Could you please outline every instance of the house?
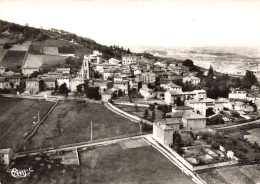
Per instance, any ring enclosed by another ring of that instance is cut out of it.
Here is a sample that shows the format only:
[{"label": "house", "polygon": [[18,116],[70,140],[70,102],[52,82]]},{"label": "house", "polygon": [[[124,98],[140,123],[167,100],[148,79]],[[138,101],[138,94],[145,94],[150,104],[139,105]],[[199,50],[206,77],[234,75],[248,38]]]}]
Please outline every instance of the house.
[{"label": "house", "polygon": [[13,149],[9,148],[5,149],[0,149],[0,164],[2,164],[8,166],[10,163],[11,158],[12,160],[13,153]]},{"label": "house", "polygon": [[178,98],[182,101],[184,101],[185,97],[185,94],[181,91],[170,90],[170,91],[165,92],[164,98],[165,96],[165,102],[168,104],[175,104],[175,100],[179,99]]},{"label": "house", "polygon": [[172,145],[173,143],[173,134],[178,132],[180,128],[180,123],[178,120],[170,118],[171,119],[167,118],[169,119],[163,119],[162,121],[158,121],[154,123],[153,124],[153,139],[154,139],[160,143],[166,145]]},{"label": "house", "polygon": [[80,77],[75,77],[77,78],[73,78],[70,83],[70,87],[72,92],[77,90],[77,86],[81,84],[83,84],[84,85],[86,80],[85,79]]},{"label": "house", "polygon": [[141,57],[140,56],[136,56],[132,55],[128,54],[130,55],[123,55],[122,58],[122,64],[124,65],[128,65],[139,62],[141,59]]},{"label": "house", "polygon": [[163,100],[164,102],[165,98],[165,92],[166,92],[162,87],[161,89],[160,87],[156,89],[156,97],[159,99]]},{"label": "house", "polygon": [[0,89],[10,89],[11,87],[9,80],[8,82],[5,77],[0,77]]},{"label": "house", "polygon": [[180,122],[182,122],[182,118],[184,114],[186,111],[187,110],[178,110],[178,111],[167,113],[166,114],[167,117],[170,117],[176,119]]},{"label": "house", "polygon": [[151,84],[154,83],[155,85],[156,79],[156,75],[152,72],[145,72],[141,74],[140,77],[140,78],[143,83],[148,83],[146,84],[151,83]]},{"label": "house", "polygon": [[4,75],[6,70],[7,69],[3,66],[0,66],[0,75]]},{"label": "house", "polygon": [[52,90],[56,89],[56,85],[57,87],[56,82],[56,78],[47,78],[43,79],[43,89],[46,90]]},{"label": "house", "polygon": [[142,82],[135,78],[129,81],[131,91],[132,90],[139,91],[139,90],[142,86]]},{"label": "house", "polygon": [[147,99],[145,100],[153,98],[156,96],[156,92],[152,89],[150,89],[146,86],[142,86],[144,87],[140,88],[139,93],[140,91],[140,94],[145,98],[143,99]]},{"label": "house", "polygon": [[177,85],[173,83],[169,83],[167,84],[161,84],[160,87],[161,87],[167,91],[172,90],[176,91],[180,91],[181,92],[182,91],[182,87]]},{"label": "house", "polygon": [[33,72],[37,71],[38,73],[40,70],[40,69],[35,67],[31,67],[27,66],[28,67],[22,67],[22,72],[24,76],[30,76]]},{"label": "house", "polygon": [[212,108],[210,109],[214,109],[215,105],[215,100],[213,99],[207,98],[205,99],[198,99],[188,100],[190,101],[186,100],[185,103],[185,105],[192,108],[194,112],[195,112],[204,116],[206,116],[206,110]]},{"label": "house", "polygon": [[128,95],[130,87],[129,84],[129,80],[122,80],[124,81],[119,82],[121,81],[114,82],[113,87],[117,88],[123,92],[124,94]]},{"label": "house", "polygon": [[122,72],[120,69],[116,68],[112,68],[110,69],[105,69],[103,73],[103,80],[107,80],[112,79],[116,76],[121,74]]},{"label": "house", "polygon": [[71,81],[70,76],[57,76],[56,79],[57,79],[57,83],[56,83],[58,88],[63,84],[65,83],[68,89],[70,89],[71,88],[70,83],[70,79]]},{"label": "house", "polygon": [[26,90],[31,94],[36,94],[40,92],[43,88],[43,81],[40,79],[27,79],[26,82]]},{"label": "house", "polygon": [[70,74],[70,68],[57,68],[56,71],[57,73],[66,74]]},{"label": "house", "polygon": [[193,112],[190,110],[186,111],[183,115],[182,120],[182,124],[185,129],[190,130],[195,130],[202,129],[206,128],[206,117],[203,116]]},{"label": "house", "polygon": [[16,74],[19,74],[12,71],[7,71],[9,72],[5,72],[5,76],[7,77],[12,76]]},{"label": "house", "polygon": [[189,82],[193,85],[195,86],[199,84],[200,82],[200,78],[193,76],[190,75],[183,78],[183,83]]},{"label": "house", "polygon": [[229,99],[246,99],[248,94],[247,93],[246,91],[241,90],[231,89],[231,92],[229,94]]},{"label": "house", "polygon": [[21,76],[19,75],[15,75],[7,77],[7,79],[10,83],[12,85],[14,85],[10,87],[16,88],[21,85]]},{"label": "house", "polygon": [[206,91],[204,90],[195,90],[191,91],[183,92],[185,96],[186,101],[187,100],[196,99],[200,100],[202,99],[206,99],[207,97]]},{"label": "house", "polygon": [[102,94],[107,91],[113,87],[113,82],[111,81],[95,80],[94,79],[91,83],[96,86],[99,87],[100,94]]}]

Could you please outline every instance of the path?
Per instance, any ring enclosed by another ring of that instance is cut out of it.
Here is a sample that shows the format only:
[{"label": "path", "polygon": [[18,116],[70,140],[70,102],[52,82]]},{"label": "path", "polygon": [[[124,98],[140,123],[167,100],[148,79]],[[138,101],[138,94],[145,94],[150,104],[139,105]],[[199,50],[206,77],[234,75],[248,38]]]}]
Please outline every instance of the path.
[{"label": "path", "polygon": [[254,124],[259,124],[260,122],[260,120],[254,120],[256,121],[252,121],[250,122],[244,123],[233,125],[223,127],[215,128],[213,129],[217,130],[221,130],[225,129],[234,128],[247,125]]},{"label": "path", "polygon": [[[87,143],[78,145],[78,143],[72,144],[69,146],[64,147],[62,148],[56,149],[52,148],[52,149],[45,150],[45,153],[48,153],[60,151],[74,150],[75,149],[84,148],[92,146],[107,145],[116,143],[122,141],[132,139],[143,138],[147,135],[139,135],[137,136],[133,136],[122,138],[120,138],[112,140],[103,141],[92,143]],[[34,151],[29,153],[25,152],[17,153],[15,154],[15,158],[20,157],[22,157],[36,155],[42,152],[42,150],[36,150]]]}]

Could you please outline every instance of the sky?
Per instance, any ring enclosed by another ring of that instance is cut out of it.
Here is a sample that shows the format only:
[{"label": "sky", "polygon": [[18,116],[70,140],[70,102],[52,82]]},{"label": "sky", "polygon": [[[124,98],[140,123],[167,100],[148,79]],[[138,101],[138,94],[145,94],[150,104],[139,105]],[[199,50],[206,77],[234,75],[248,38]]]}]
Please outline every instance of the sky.
[{"label": "sky", "polygon": [[31,26],[35,27],[63,29],[63,30],[75,33],[78,35],[90,38],[102,44],[108,45],[131,46],[150,46],[173,47],[218,46],[237,46],[260,47],[260,1],[238,0],[210,0],[186,0],[182,1],[172,0],[154,0],[150,1],[146,0],[129,0],[125,1],[113,0],[38,0],[0,0],[0,19],[24,25],[27,23]]}]

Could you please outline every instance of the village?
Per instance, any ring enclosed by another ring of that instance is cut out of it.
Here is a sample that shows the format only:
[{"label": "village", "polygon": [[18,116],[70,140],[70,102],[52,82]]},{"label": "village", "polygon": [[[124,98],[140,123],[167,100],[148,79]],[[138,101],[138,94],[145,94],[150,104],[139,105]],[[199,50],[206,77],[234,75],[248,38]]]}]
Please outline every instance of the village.
[{"label": "village", "polygon": [[[213,89],[208,89],[201,85],[206,80],[216,80],[212,66],[208,71],[203,73],[199,69],[195,69],[192,60],[183,61],[167,58],[155,57],[148,53],[140,54],[130,53],[122,54],[121,59],[104,57],[102,52],[98,50],[87,50],[83,58],[79,63],[80,69],[73,67],[73,59],[77,58],[74,53],[73,47],[64,45],[60,47],[48,46],[39,49],[43,55],[28,53],[31,42],[14,45],[7,50],[0,63],[0,80],[1,98],[35,99],[56,102],[62,101],[66,102],[67,100],[93,102],[103,104],[109,111],[123,117],[140,126],[141,134],[148,143],[170,157],[176,165],[197,183],[203,183],[203,179],[194,173],[206,169],[235,165],[239,163],[241,154],[238,150],[223,140],[225,135],[217,130],[239,126],[251,123],[258,124],[260,117],[260,92],[258,83],[251,84],[249,88],[245,89],[239,86],[234,86],[228,89],[227,97],[220,95],[213,96]],[[0,149],[1,163],[9,167],[13,160],[17,159],[23,154],[29,155],[33,153],[26,149],[24,144],[24,151],[19,144],[17,148],[7,147]],[[14,63],[17,58],[22,62],[21,67],[12,71],[12,67],[1,66],[1,63]],[[251,140],[251,136],[246,135],[243,139],[247,138],[251,144],[255,145],[254,149],[259,149],[260,138]],[[54,62],[55,58],[57,62],[49,71],[43,63],[49,60]],[[36,131],[42,125],[38,116],[38,122],[34,122]],[[46,153],[53,153],[53,148],[45,148]],[[259,161],[260,157],[256,154],[252,160]],[[84,145],[76,145],[76,149],[84,149]],[[77,45],[77,42],[63,40],[72,44]],[[146,145],[147,143],[137,143],[138,139],[134,144]],[[91,139],[92,143],[92,120],[91,123]],[[27,142],[27,132],[24,137]],[[67,63],[71,67],[64,67]],[[64,150],[60,146],[58,150]],[[41,145],[39,150],[43,151]],[[228,136],[228,140],[233,138]],[[74,144],[79,142],[71,142]]]},{"label": "village", "polygon": [[[138,32],[130,32],[114,29],[104,31],[100,40],[111,39],[108,45],[103,45],[90,38],[90,28],[98,28],[95,33],[111,26],[103,23],[118,19],[118,14],[114,17],[104,20],[113,12],[103,13],[110,8],[97,6],[98,13],[86,15],[91,12],[86,10],[89,6],[72,7],[66,15],[73,16],[72,12],[83,7],[84,16],[89,23],[80,23],[77,34],[86,36],[79,36],[74,33],[65,31],[55,24],[55,28],[31,26],[27,23],[22,25],[0,20],[0,184],[19,183],[144,183],[177,183],[218,184],[260,183],[260,89],[258,56],[251,50],[240,48],[238,53],[225,47],[220,49],[203,47],[165,48],[159,45],[175,44],[177,40],[182,44],[193,39],[187,35],[179,38],[180,33],[171,34],[179,29],[170,30],[169,36],[162,39],[163,32],[154,34],[152,29],[141,34],[148,26],[137,28],[130,27],[129,31],[135,28]],[[132,36],[135,45],[149,32],[153,34],[146,38],[154,45],[159,37],[158,45],[135,51],[132,46],[124,42]],[[98,15],[102,15],[104,19],[96,19]],[[118,42],[122,32],[122,42]],[[59,2],[54,14],[60,7]],[[118,3],[111,7],[120,7]],[[197,20],[191,18],[194,25]],[[205,44],[210,39],[205,37]],[[112,36],[119,30],[120,34]],[[120,26],[127,22],[121,21]],[[207,35],[201,35],[198,40]],[[71,20],[71,24],[78,21]]]}]

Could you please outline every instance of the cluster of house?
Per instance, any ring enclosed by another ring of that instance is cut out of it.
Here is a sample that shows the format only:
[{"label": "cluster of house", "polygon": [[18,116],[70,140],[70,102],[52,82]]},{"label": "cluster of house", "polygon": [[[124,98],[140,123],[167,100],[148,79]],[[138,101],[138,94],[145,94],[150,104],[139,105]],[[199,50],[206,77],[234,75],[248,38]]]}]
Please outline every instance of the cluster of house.
[{"label": "cluster of house", "polygon": [[19,87],[21,84],[21,79],[22,77],[20,73],[16,73],[12,71],[7,71],[6,72],[7,68],[3,66],[0,66],[0,89],[10,89]]}]

